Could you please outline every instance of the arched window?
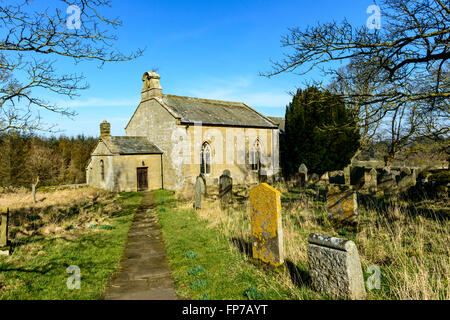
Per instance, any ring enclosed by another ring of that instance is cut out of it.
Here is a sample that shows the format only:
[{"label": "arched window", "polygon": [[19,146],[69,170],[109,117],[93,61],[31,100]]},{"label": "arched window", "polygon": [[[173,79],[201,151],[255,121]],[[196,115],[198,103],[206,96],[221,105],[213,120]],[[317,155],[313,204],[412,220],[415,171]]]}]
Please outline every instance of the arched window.
[{"label": "arched window", "polygon": [[100,161],[101,173],[101,178],[103,181],[105,177],[104,174],[104,161],[102,160]]},{"label": "arched window", "polygon": [[200,168],[200,173],[206,174],[210,174],[211,170],[211,148],[210,146],[206,141],[202,146],[200,158],[201,159]]},{"label": "arched window", "polygon": [[255,171],[259,171],[261,162],[260,160],[261,158],[261,148],[259,140],[257,139],[254,144],[252,149],[250,153],[251,161],[250,166],[251,164],[251,170]]}]

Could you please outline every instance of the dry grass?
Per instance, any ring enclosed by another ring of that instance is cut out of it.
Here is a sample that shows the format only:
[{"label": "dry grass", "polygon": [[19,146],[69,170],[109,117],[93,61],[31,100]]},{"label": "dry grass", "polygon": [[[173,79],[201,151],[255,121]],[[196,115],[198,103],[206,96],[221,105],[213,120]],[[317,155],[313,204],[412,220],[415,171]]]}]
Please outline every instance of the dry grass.
[{"label": "dry grass", "polygon": [[[450,299],[449,281],[450,269],[450,244],[449,221],[423,217],[394,205],[383,213],[379,207],[359,208],[360,216],[360,223],[358,232],[334,228],[327,218],[326,210],[323,205],[304,195],[299,195],[294,199],[283,200],[283,210],[282,214],[285,251],[285,261],[307,271],[307,238],[310,233],[319,233],[351,239],[357,244],[364,272],[371,265],[377,265],[381,270],[382,276],[381,289],[368,291],[368,299]],[[216,228],[230,240],[230,250],[238,250],[238,246],[251,251],[251,230],[248,203],[248,189],[244,187],[235,188],[236,196],[233,207],[228,210],[221,210],[216,196],[209,197],[203,204],[203,209],[197,211],[199,216],[208,222],[209,228]],[[294,292],[296,285],[288,274],[284,273],[277,278],[280,284]],[[191,206],[192,202],[187,202],[184,206]],[[262,271],[260,277],[266,277]],[[244,254],[244,259],[248,259]]]},{"label": "dry grass", "polygon": [[[10,240],[22,237],[27,237],[37,235],[51,235],[57,237],[65,237],[74,228],[80,230],[86,230],[92,225],[102,224],[108,217],[108,212],[118,212],[122,209],[116,202],[118,195],[90,187],[78,187],[80,188],[46,191],[38,191],[36,194],[37,203],[33,205],[31,193],[23,189],[18,189],[13,193],[6,193],[0,194],[0,208],[10,208],[9,236]],[[96,232],[95,228],[92,232]]]},{"label": "dry grass", "polygon": [[16,209],[33,207],[36,208],[41,208],[54,205],[63,205],[85,199],[94,198],[99,190],[91,187],[81,187],[74,189],[67,189],[55,191],[36,191],[36,197],[37,203],[33,205],[31,192],[24,188],[18,189],[13,193],[0,193],[0,208],[8,207],[11,209]]}]

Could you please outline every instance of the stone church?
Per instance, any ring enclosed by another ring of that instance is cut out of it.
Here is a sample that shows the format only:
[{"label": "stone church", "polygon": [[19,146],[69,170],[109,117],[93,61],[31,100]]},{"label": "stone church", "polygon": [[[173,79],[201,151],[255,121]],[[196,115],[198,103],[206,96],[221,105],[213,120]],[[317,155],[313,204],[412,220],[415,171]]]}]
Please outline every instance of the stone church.
[{"label": "stone church", "polygon": [[112,191],[137,191],[164,188],[164,189],[179,190],[193,185],[197,176],[203,174],[208,184],[217,184],[219,177],[228,168],[235,184],[255,183],[262,179],[273,179],[279,172],[279,123],[261,114],[243,102],[231,102],[163,94],[159,75],[154,72],[146,72],[142,78],[144,85],[141,94],[141,101],[125,128],[126,136],[110,136],[110,123],[103,121],[100,125],[100,137],[86,169],[87,184]]}]

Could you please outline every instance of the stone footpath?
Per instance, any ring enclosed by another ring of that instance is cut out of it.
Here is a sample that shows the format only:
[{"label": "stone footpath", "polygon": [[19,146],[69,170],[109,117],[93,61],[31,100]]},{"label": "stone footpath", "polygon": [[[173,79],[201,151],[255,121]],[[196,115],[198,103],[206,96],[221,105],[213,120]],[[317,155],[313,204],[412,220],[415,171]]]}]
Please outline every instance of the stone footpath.
[{"label": "stone footpath", "polygon": [[120,270],[113,277],[110,281],[102,297],[103,299],[112,300],[173,300],[178,299],[175,293],[175,288],[174,283],[166,254],[165,244],[162,238],[162,234],[158,225],[154,201],[152,192],[146,192],[139,207],[136,212],[128,234],[128,238],[120,263]]}]

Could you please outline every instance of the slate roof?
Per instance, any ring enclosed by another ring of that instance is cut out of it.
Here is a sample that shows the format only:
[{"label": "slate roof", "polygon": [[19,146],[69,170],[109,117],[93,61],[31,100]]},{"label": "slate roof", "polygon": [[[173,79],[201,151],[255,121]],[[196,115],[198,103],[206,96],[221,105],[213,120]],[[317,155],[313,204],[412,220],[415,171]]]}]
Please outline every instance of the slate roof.
[{"label": "slate roof", "polygon": [[266,117],[256,111],[244,103],[240,102],[231,102],[196,98],[170,95],[164,94],[161,99],[164,105],[170,108],[174,113],[180,117],[181,124],[192,124],[201,121],[203,125],[236,126],[245,127],[268,128],[275,128],[279,127]]},{"label": "slate roof", "polygon": [[162,154],[163,152],[154,144],[146,137],[124,136],[112,136],[107,138],[103,138],[102,140],[113,154],[122,154],[126,155],[141,154]]},{"label": "slate roof", "polygon": [[285,119],[281,117],[268,117],[273,123],[277,124],[279,129],[284,132],[285,130]]}]

